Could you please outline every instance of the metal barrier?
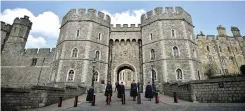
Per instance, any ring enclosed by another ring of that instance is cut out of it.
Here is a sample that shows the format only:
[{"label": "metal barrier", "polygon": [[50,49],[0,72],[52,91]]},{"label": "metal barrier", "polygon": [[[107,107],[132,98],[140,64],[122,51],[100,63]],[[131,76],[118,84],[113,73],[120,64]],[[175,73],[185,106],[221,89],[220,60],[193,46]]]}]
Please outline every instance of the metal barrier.
[{"label": "metal barrier", "polygon": [[156,104],[159,103],[159,98],[158,93],[155,93],[155,102]]},{"label": "metal barrier", "polygon": [[107,97],[107,105],[110,105],[111,99],[110,95],[108,96]]},{"label": "metal barrier", "polygon": [[122,104],[125,104],[125,94],[122,94]]},{"label": "metal barrier", "polygon": [[137,100],[137,104],[141,104],[141,97],[140,93],[138,93]]},{"label": "metal barrier", "polygon": [[174,92],[174,102],[177,103],[178,103],[178,99],[177,94],[178,93]]}]

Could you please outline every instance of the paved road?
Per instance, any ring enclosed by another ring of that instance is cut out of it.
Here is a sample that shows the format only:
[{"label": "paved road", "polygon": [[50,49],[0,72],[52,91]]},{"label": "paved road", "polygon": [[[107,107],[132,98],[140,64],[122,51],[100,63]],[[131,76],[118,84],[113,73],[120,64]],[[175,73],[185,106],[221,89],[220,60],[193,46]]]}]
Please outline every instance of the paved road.
[{"label": "paved road", "polygon": [[102,93],[97,95],[96,96],[96,106],[91,106],[91,103],[86,102],[78,105],[78,107],[72,107],[56,111],[245,111],[245,106],[240,105],[236,106],[223,106],[217,105],[219,106],[211,105],[213,106],[203,105],[181,105],[167,104],[160,102],[159,104],[155,104],[154,100],[150,101],[144,98],[144,95],[141,95],[142,100],[142,104],[137,104],[136,101],[132,101],[132,99],[133,98],[129,97],[129,93],[127,90],[126,95],[126,104],[124,105],[121,104],[121,99],[117,98],[115,93],[113,94],[112,101],[111,105],[106,105],[105,98]]}]

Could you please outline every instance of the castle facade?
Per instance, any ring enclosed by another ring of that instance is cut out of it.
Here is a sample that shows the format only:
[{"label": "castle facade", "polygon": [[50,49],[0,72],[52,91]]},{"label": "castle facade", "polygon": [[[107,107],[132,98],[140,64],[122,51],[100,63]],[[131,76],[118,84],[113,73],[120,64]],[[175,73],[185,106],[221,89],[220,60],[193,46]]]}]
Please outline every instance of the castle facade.
[{"label": "castle facade", "polygon": [[100,87],[109,80],[114,84],[117,81],[123,82],[127,87],[134,80],[145,85],[153,79],[156,84],[167,82],[173,82],[180,81],[184,82],[192,80],[202,80],[207,78],[206,75],[210,70],[210,64],[212,64],[212,71],[215,75],[238,74],[240,66],[245,64],[245,37],[240,35],[240,30],[236,27],[230,28],[234,36],[227,36],[225,27],[219,26],[217,28],[219,35],[215,36],[210,34],[206,36],[202,33],[195,36],[193,29],[194,25],[190,14],[180,7],[166,7],[165,9],[158,7],[153,10],[146,13],[141,16],[141,24],[122,24],[124,25],[116,24],[115,26],[111,25],[110,16],[94,9],[72,9],[63,17],[60,29],[59,37],[55,48],[26,49],[25,46],[32,24],[27,15],[22,18],[16,18],[11,26],[1,21],[1,58],[2,86],[11,87],[27,87],[31,85],[52,85],[60,87],[64,87],[67,85],[91,85],[92,79],[92,75],[94,74],[95,87]]}]

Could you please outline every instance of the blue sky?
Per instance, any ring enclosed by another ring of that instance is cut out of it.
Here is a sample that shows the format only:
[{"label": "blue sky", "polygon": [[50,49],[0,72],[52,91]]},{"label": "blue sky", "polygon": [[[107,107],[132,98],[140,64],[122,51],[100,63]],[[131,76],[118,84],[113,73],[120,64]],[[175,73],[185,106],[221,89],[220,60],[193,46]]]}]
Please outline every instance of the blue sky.
[{"label": "blue sky", "polygon": [[[116,1],[115,2],[109,1],[92,2],[80,1],[67,2],[63,1],[47,2],[48,1],[36,2],[13,2],[9,1],[7,2],[2,2],[1,13],[1,21],[2,20],[8,23],[11,21],[7,21],[13,19],[14,10],[16,11],[17,15],[21,16],[20,12],[21,13],[33,14],[33,18],[35,18],[34,23],[39,24],[35,26],[34,30],[31,34],[31,40],[28,39],[27,47],[55,47],[57,39],[58,31],[57,27],[65,14],[72,8],[94,8],[98,10],[107,12],[112,15],[119,14],[128,14],[128,16],[124,15],[124,17],[132,17],[136,18],[135,21],[129,21],[132,22],[140,22],[136,20],[140,16],[135,14],[134,11],[135,10],[141,13],[145,11],[149,11],[157,7],[171,7],[180,6],[184,8],[187,12],[191,14],[193,21],[195,34],[197,34],[201,31],[207,35],[217,35],[216,27],[219,25],[226,27],[228,35],[232,35],[230,28],[232,26],[236,26],[239,28],[242,35],[245,36],[245,1],[236,2],[230,1],[217,2],[211,1],[200,2],[202,1],[178,2],[172,2],[160,1],[156,2],[142,1],[137,1],[133,2],[127,1],[122,2]],[[50,24],[54,24],[54,29],[46,30],[41,28],[45,22],[41,24],[38,18],[43,14],[42,20],[44,21],[50,17],[54,19],[48,20]],[[20,11],[18,12],[16,8],[27,9],[24,11]],[[2,18],[3,16],[9,13],[13,13],[11,14],[3,19]],[[122,21],[116,21],[113,23],[122,23]],[[50,20],[57,20],[57,23]],[[53,30],[55,33],[48,32]],[[10,8],[11,11],[5,11]],[[127,10],[130,13],[126,13]],[[7,17],[11,17],[8,20]],[[44,13],[49,12],[51,13]]]}]

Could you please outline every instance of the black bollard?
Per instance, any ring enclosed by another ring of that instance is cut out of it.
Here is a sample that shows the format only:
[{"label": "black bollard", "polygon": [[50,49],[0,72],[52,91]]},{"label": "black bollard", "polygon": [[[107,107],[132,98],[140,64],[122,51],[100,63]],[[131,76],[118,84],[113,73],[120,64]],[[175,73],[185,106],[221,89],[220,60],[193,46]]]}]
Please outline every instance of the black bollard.
[{"label": "black bollard", "polygon": [[110,96],[111,95],[107,96],[107,105],[110,105]]},{"label": "black bollard", "polygon": [[137,104],[141,104],[141,98],[140,93],[138,93],[137,100]]},{"label": "black bollard", "polygon": [[74,107],[77,107],[78,100],[78,96],[75,96],[74,105]]},{"label": "black bollard", "polygon": [[62,107],[62,97],[59,97],[58,103],[58,107]]},{"label": "black bollard", "polygon": [[177,93],[175,91],[174,93],[174,102],[177,103],[178,103]]},{"label": "black bollard", "polygon": [[95,95],[93,95],[92,98],[91,106],[95,106]]},{"label": "black bollard", "polygon": [[155,93],[155,102],[156,104],[159,103],[159,98],[158,93]]}]

